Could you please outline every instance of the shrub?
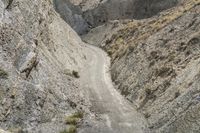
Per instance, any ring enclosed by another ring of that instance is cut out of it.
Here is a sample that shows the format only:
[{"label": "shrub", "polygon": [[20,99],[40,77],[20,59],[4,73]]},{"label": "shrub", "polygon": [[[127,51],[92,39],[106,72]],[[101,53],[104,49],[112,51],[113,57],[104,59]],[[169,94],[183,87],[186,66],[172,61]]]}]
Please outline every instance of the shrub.
[{"label": "shrub", "polygon": [[77,130],[76,126],[72,125],[71,124],[68,130],[66,129],[62,131],[59,132],[61,133],[76,133],[77,131]]},{"label": "shrub", "polygon": [[179,97],[181,95],[179,91],[177,92],[176,92],[174,97],[175,99]]},{"label": "shrub", "polygon": [[73,72],[72,73],[75,78],[80,78],[80,77],[78,72],[73,70]]},{"label": "shrub", "polygon": [[107,52],[109,56],[112,56],[112,52],[113,51],[109,50]]},{"label": "shrub", "polygon": [[83,112],[77,111],[79,112],[76,112],[70,116],[66,117],[65,122],[67,123],[65,124],[70,124],[70,126],[68,130],[64,130],[59,133],[76,133],[77,131],[77,125],[79,121],[79,120],[83,118]]},{"label": "shrub", "polygon": [[144,116],[147,120],[151,115],[149,113],[145,113]]},{"label": "shrub", "polygon": [[65,124],[77,125],[78,121],[83,118],[83,113],[79,111],[80,112],[77,112],[70,116],[66,117],[65,122],[67,123]]},{"label": "shrub", "polygon": [[0,78],[8,78],[8,73],[2,69],[0,67]]},{"label": "shrub", "polygon": [[79,111],[75,113],[74,112],[73,117],[80,118],[80,119],[83,118],[83,112]]},{"label": "shrub", "polygon": [[80,78],[80,76],[78,72],[74,70],[72,71],[68,69],[65,69],[63,72],[63,74],[70,76],[72,76],[76,78]]},{"label": "shrub", "polygon": [[76,126],[72,125],[71,124],[70,128],[69,128],[67,133],[76,133],[77,131],[77,130]]},{"label": "shrub", "polygon": [[150,89],[146,88],[145,90],[146,96],[148,96],[152,94],[152,91]]},{"label": "shrub", "polygon": [[69,132],[65,129],[65,130],[59,132],[62,133],[67,133]]},{"label": "shrub", "polygon": [[68,116],[65,120],[66,124],[68,124],[77,125],[77,124],[79,120],[79,118],[69,116],[69,118]]}]

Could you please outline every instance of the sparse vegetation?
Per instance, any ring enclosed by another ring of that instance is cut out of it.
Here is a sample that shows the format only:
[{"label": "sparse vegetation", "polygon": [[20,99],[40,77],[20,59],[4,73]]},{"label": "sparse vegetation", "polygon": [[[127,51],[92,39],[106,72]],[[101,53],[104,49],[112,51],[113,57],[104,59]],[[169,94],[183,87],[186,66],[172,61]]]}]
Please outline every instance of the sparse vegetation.
[{"label": "sparse vegetation", "polygon": [[164,78],[168,76],[173,75],[175,74],[175,70],[174,72],[173,68],[167,67],[163,67],[161,68],[157,70],[156,69],[156,74],[154,74],[158,77]]},{"label": "sparse vegetation", "polygon": [[146,88],[145,91],[146,96],[147,100],[150,99],[154,99],[155,100],[156,99],[156,95],[152,93],[154,92],[150,89]]},{"label": "sparse vegetation", "polygon": [[[105,48],[108,53],[111,48],[112,50],[112,61],[116,59],[117,57],[115,56],[124,55],[124,53],[126,53],[129,48],[129,47],[136,46],[153,34],[155,33],[167,25],[181,16],[184,15],[185,12],[191,9],[198,4],[199,4],[199,0],[188,0],[181,5],[176,8],[172,9],[172,11],[169,11],[159,17],[160,18],[153,19],[150,21],[146,23],[141,22],[137,22],[133,21],[134,22],[129,22],[126,27],[120,30],[114,35],[111,37],[113,38],[108,41],[107,42]],[[119,35],[121,36],[120,39],[115,37],[115,36]],[[114,47],[118,47],[120,49],[115,49]],[[133,35],[131,32],[132,32],[134,33],[134,38]]]},{"label": "sparse vegetation", "polygon": [[62,131],[59,132],[61,133],[76,133],[77,131],[77,130],[76,126],[72,125],[70,125],[69,129],[66,129]]},{"label": "sparse vegetation", "polygon": [[109,50],[107,52],[109,56],[112,56],[112,52],[113,51]]},{"label": "sparse vegetation", "polygon": [[8,78],[8,73],[4,70],[0,68],[0,78]]},{"label": "sparse vegetation", "polygon": [[130,94],[130,90],[129,92],[128,87],[124,87],[121,93],[122,95],[127,96]]},{"label": "sparse vegetation", "polygon": [[76,124],[80,121],[79,120],[83,118],[83,112],[79,112],[81,111],[77,112],[73,114],[70,116],[66,117],[65,122],[67,123],[65,124],[78,125]]},{"label": "sparse vegetation", "polygon": [[145,113],[144,116],[147,120],[151,115],[149,113]]},{"label": "sparse vegetation", "polygon": [[75,115],[72,116],[79,118],[83,118],[83,112],[79,111],[73,114]]},{"label": "sparse vegetation", "polygon": [[77,131],[77,125],[79,121],[83,118],[83,112],[77,111],[79,112],[76,112],[70,116],[67,116],[65,120],[66,124],[69,124],[70,126],[68,130],[66,130],[66,129],[60,132],[61,133],[76,133]]},{"label": "sparse vegetation", "polygon": [[176,92],[174,97],[175,99],[179,97],[180,96],[180,92],[178,92],[180,91]]},{"label": "sparse vegetation", "polygon": [[65,128],[62,132],[61,130],[60,133],[68,133],[68,132]]},{"label": "sparse vegetation", "polygon": [[77,131],[77,130],[76,126],[72,125],[71,124],[70,128],[69,128],[67,133],[76,133]]},{"label": "sparse vegetation", "polygon": [[74,70],[72,71],[68,69],[65,69],[63,72],[63,74],[70,76],[72,76],[76,78],[80,78],[80,76],[78,72]]},{"label": "sparse vegetation", "polygon": [[152,93],[152,91],[150,89],[146,88],[145,90],[146,96],[153,94]]},{"label": "sparse vegetation", "polygon": [[75,78],[80,78],[80,76],[78,72],[73,70],[72,73]]},{"label": "sparse vegetation", "polygon": [[78,123],[79,119],[80,118],[73,117],[69,116],[71,117],[67,117],[66,120],[65,118],[66,124],[70,124],[75,125]]}]

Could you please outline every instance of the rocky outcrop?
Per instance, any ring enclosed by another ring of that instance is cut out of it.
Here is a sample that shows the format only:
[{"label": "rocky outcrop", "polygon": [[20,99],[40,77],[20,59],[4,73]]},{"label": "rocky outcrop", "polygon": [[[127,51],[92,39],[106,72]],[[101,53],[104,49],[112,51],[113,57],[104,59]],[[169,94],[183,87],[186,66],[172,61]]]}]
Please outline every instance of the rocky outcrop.
[{"label": "rocky outcrop", "polygon": [[86,11],[92,9],[93,9],[100,5],[100,4],[105,2],[109,0],[69,0],[71,3],[75,5],[80,7],[82,10],[82,11]]},{"label": "rocky outcrop", "polygon": [[54,10],[53,1],[49,0],[29,1],[31,0],[16,0],[12,1],[8,0],[0,0],[0,127],[6,130],[16,129],[21,131],[33,133],[42,132],[57,133],[68,127],[64,122],[65,116],[79,109],[84,109],[86,104],[83,93],[79,85],[79,80],[64,72],[67,70],[78,73],[84,63],[86,58],[83,52],[83,43],[76,33],[64,22]]},{"label": "rocky outcrop", "polygon": [[200,120],[199,113],[200,104],[199,99],[199,79],[200,69],[199,64],[200,58],[199,54],[200,38],[200,0],[187,0],[178,6],[164,12],[159,15],[152,18],[139,21],[135,21],[129,22],[120,30],[109,39],[106,42],[104,49],[108,52],[112,59],[112,66],[111,68],[112,78],[120,92],[130,101],[137,106],[138,110],[143,113],[149,122],[149,127],[152,132],[165,133],[179,132],[183,133],[194,132],[199,132],[199,124]]},{"label": "rocky outcrop", "polygon": [[90,29],[106,23],[107,22],[111,20],[135,19],[142,19],[150,17],[164,10],[172,7],[176,5],[180,0],[172,0],[168,1],[164,0],[153,0],[155,1],[149,0],[125,0],[121,1],[117,0],[103,0],[105,1],[97,0],[78,0],[80,1],[72,0],[54,0],[54,3],[56,10],[67,23],[69,23],[76,32],[81,35],[86,34]]},{"label": "rocky outcrop", "polygon": [[121,1],[117,0],[106,0],[108,1],[104,2],[97,7],[93,9],[88,10],[83,13],[83,17],[90,26],[95,27],[101,25],[110,20],[129,19],[142,19],[150,17],[166,9],[170,8],[174,6],[178,3],[178,0],[133,0],[125,0]]},{"label": "rocky outcrop", "polygon": [[82,11],[80,7],[73,4],[68,0],[54,0],[54,6],[56,10],[67,23],[79,34],[83,34],[87,32],[89,28],[88,25],[84,19],[83,19],[82,15]]},{"label": "rocky outcrop", "polygon": [[106,40],[107,40],[111,39],[113,34],[117,34],[118,31],[123,28],[124,23],[123,19],[122,22],[121,22],[117,20],[113,20],[115,21],[110,21],[102,25],[95,28],[91,29],[88,33],[81,36],[82,40],[88,43],[89,44],[94,45],[100,47],[104,46],[106,44]]},{"label": "rocky outcrop", "polygon": [[0,128],[0,132],[3,133],[11,133],[6,131],[5,131],[1,129]]}]

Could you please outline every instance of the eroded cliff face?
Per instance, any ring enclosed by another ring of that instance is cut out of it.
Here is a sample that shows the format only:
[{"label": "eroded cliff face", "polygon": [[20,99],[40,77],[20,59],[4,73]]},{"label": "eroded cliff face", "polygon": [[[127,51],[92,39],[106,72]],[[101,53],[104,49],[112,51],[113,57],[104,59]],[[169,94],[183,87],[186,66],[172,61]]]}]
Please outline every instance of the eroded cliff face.
[{"label": "eroded cliff face", "polygon": [[64,122],[65,116],[70,114],[78,109],[84,109],[85,102],[81,88],[79,86],[79,81],[75,77],[79,76],[71,74],[74,72],[79,72],[86,58],[83,53],[82,48],[83,45],[81,40],[77,35],[59,16],[54,10],[52,0],[39,0],[35,1],[27,0],[0,0],[0,127],[6,130],[10,129],[27,131],[31,133],[43,132],[57,133],[67,127]]},{"label": "eroded cliff face", "polygon": [[72,3],[68,0],[54,0],[54,5],[55,9],[66,22],[79,34],[83,34],[87,32],[89,30],[89,26],[82,16],[82,10],[78,5],[77,7],[76,3]]},{"label": "eroded cliff face", "polygon": [[83,17],[86,21],[87,23],[93,27],[97,27],[97,26],[101,25],[110,20],[133,19],[142,19],[150,17],[158,13],[163,10],[170,8],[174,6],[178,3],[178,0],[172,0],[168,1],[164,0],[124,0],[121,1],[117,0],[106,0],[108,1],[104,2],[97,7],[93,9],[88,10],[83,13]]},{"label": "eroded cliff face", "polygon": [[78,0],[80,1],[72,0],[54,0],[56,10],[66,22],[70,24],[75,31],[79,34],[82,35],[86,33],[92,28],[94,28],[107,22],[111,20],[135,19],[142,19],[150,17],[166,9],[168,9],[178,4],[181,0],[152,0],[125,0],[121,1],[117,0]]},{"label": "eroded cliff face", "polygon": [[124,27],[106,41],[104,48],[112,58],[112,64],[111,71],[113,80],[121,93],[123,95],[137,106],[138,110],[143,113],[149,122],[149,128],[154,132],[164,132],[168,133],[177,132],[186,133],[191,132],[199,132],[200,112],[199,110],[200,106],[200,95],[199,91],[200,81],[200,63],[199,65],[200,57],[199,53],[200,39],[200,0],[187,0],[178,6],[164,12],[159,15],[152,18],[139,21],[128,22],[122,26]]}]

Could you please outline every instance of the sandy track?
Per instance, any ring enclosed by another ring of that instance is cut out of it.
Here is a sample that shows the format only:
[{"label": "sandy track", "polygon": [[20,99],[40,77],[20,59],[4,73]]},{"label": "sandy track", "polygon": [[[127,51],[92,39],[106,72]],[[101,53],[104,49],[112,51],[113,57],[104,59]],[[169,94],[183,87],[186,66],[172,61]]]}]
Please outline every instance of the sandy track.
[{"label": "sandy track", "polygon": [[[89,98],[93,105],[94,111],[102,116],[107,127],[98,127],[101,128],[105,128],[105,130],[100,130],[95,132],[101,132],[108,133],[106,132],[119,133],[145,133],[149,131],[145,131],[147,123],[143,116],[137,112],[123,96],[119,94],[119,93],[114,87],[112,83],[109,70],[110,64],[110,60],[106,53],[102,50],[96,47],[87,44],[86,48],[86,52],[85,52],[87,55],[88,63],[85,67],[81,73],[81,81],[82,85],[84,88],[88,88]],[[94,130],[87,129],[87,133],[88,132],[94,133],[94,132]]]}]

